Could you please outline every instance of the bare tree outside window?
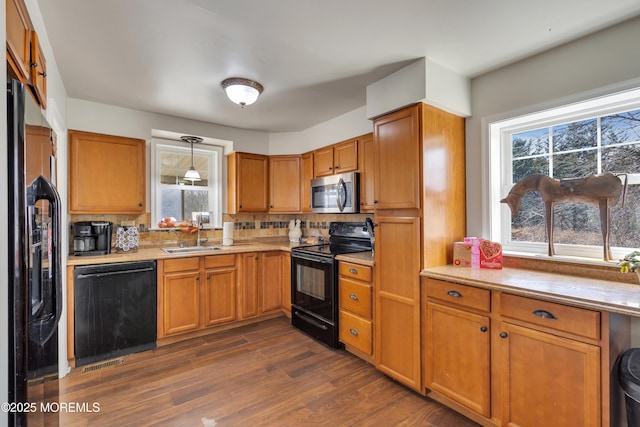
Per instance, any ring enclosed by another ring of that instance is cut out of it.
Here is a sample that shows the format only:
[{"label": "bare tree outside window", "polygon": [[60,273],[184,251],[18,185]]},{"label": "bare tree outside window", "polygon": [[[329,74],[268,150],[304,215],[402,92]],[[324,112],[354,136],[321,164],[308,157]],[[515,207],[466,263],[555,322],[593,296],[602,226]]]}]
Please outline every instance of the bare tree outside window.
[{"label": "bare tree outside window", "polygon": [[[536,173],[545,174],[556,179],[576,178],[607,172],[621,175],[624,184],[625,174],[640,174],[640,109],[517,133],[511,134],[512,182],[517,182],[526,176]],[[555,206],[555,242],[576,245],[602,245],[598,207],[577,203]],[[640,185],[634,184],[628,186],[624,206],[621,201],[611,210],[611,246],[625,248],[637,248],[640,244]],[[545,220],[544,205],[538,193],[528,193],[523,199],[519,215],[511,220],[511,240],[519,242],[545,242]]]}]

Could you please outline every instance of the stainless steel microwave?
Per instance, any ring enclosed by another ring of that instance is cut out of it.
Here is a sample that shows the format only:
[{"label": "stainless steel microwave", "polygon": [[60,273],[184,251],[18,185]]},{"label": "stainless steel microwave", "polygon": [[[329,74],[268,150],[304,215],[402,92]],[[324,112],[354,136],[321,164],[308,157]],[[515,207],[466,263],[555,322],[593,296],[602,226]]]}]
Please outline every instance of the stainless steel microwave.
[{"label": "stainless steel microwave", "polygon": [[349,173],[337,174],[311,180],[311,211],[315,213],[358,213],[360,204],[359,197],[359,172],[351,172]]}]

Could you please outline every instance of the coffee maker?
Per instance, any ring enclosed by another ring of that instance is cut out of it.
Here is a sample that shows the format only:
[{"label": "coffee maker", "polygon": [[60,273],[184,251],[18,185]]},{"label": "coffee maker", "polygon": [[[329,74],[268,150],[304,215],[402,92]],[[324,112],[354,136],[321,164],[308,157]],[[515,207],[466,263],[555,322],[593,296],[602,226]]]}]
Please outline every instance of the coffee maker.
[{"label": "coffee maker", "polygon": [[112,223],[104,221],[99,222],[95,221],[81,221],[72,224],[74,240],[73,245],[74,255],[78,256],[91,255],[105,255],[111,253]]}]

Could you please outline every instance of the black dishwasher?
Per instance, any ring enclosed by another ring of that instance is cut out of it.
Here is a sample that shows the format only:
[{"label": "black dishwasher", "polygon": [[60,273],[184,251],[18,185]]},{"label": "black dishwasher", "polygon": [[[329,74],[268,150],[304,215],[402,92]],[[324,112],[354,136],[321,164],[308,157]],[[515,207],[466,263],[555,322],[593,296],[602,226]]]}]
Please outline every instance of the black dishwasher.
[{"label": "black dishwasher", "polygon": [[156,261],[142,261],[82,266],[74,267],[74,321],[75,333],[74,337],[76,366],[79,366],[132,353],[155,348],[157,319],[156,312],[157,306]]}]

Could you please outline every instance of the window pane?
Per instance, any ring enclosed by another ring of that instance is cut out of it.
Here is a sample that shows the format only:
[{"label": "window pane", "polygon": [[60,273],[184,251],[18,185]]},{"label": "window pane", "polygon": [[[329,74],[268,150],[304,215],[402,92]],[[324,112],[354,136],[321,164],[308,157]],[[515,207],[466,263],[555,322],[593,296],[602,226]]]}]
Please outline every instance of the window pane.
[{"label": "window pane", "polygon": [[602,152],[602,172],[621,173],[640,173],[640,144],[635,144],[618,147],[603,147]]},{"label": "window pane", "polygon": [[590,151],[568,153],[556,155],[553,156],[553,177],[557,179],[561,179],[582,177],[597,174],[597,150],[588,150]]},{"label": "window pane", "polygon": [[558,243],[584,245],[591,245],[595,246],[602,245],[602,240],[600,230],[600,225],[599,208],[595,206],[579,203],[565,203],[556,205],[554,211],[554,243]]},{"label": "window pane", "polygon": [[602,145],[608,145],[620,143],[640,141],[640,110],[631,111],[607,116],[601,118],[602,136]]},{"label": "window pane", "polygon": [[597,119],[590,119],[552,127],[553,141],[553,148],[554,152],[559,152],[597,146]]},{"label": "window pane", "polygon": [[184,211],[186,219],[192,219],[192,212],[205,212],[209,211],[209,194],[207,190],[195,190],[193,191],[184,191]]},{"label": "window pane", "polygon": [[514,158],[543,154],[549,153],[549,132],[548,128],[543,128],[512,135],[512,154]]},{"label": "window pane", "polygon": [[519,213],[514,219],[512,216],[512,240],[522,242],[545,242],[545,209],[544,204],[538,192],[529,192],[524,195]]},{"label": "window pane", "polygon": [[189,185],[200,187],[208,187],[209,159],[206,155],[199,155],[194,152],[194,166],[201,177],[201,181],[185,181],[183,178],[186,172],[191,166],[191,158],[190,151],[185,151],[184,153],[171,151],[160,151],[160,180],[162,184],[178,184],[182,183]]},{"label": "window pane", "polygon": [[512,178],[514,183],[517,182],[526,176],[537,173],[547,175],[549,174],[549,162],[548,157],[537,157],[528,159],[514,160],[513,163],[513,174]]},{"label": "window pane", "polygon": [[626,196],[624,202],[624,209],[621,201],[611,210],[611,229],[610,242],[611,246],[618,247],[637,248],[640,243],[640,185],[628,185],[626,192]]},{"label": "window pane", "polygon": [[162,188],[161,193],[161,207],[160,218],[169,217],[173,217],[177,219],[182,219],[182,198],[181,191],[177,189]]}]

